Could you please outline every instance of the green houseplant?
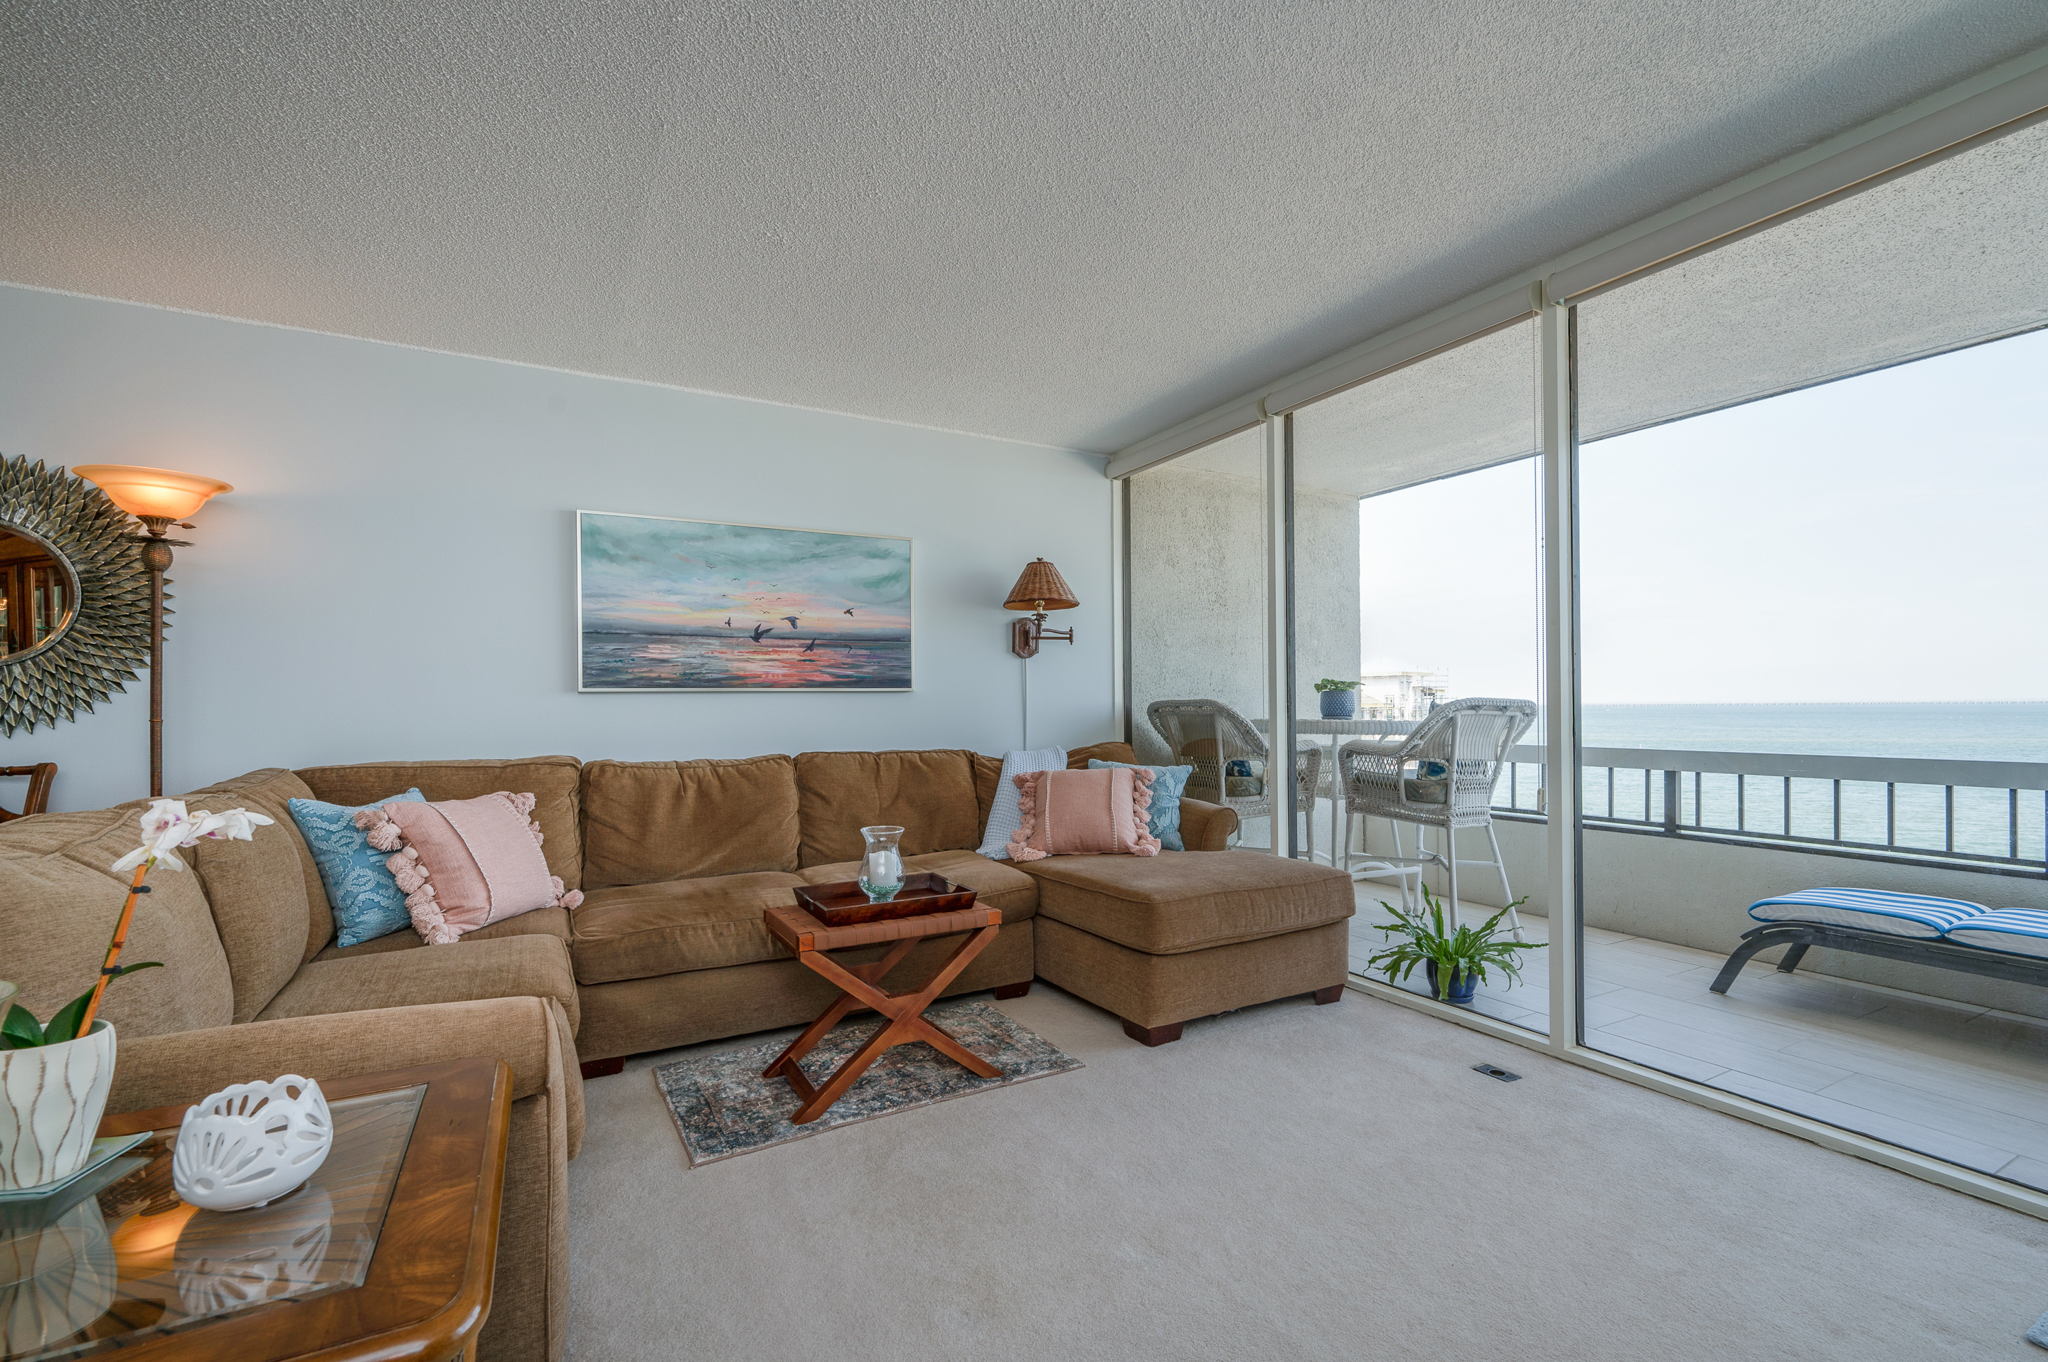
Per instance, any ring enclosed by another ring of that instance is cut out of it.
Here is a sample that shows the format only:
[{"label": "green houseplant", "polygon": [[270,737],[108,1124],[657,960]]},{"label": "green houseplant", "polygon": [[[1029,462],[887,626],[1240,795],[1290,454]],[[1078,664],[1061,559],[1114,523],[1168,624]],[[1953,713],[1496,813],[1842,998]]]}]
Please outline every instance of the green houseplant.
[{"label": "green houseplant", "polygon": [[1328,719],[1349,719],[1356,717],[1357,707],[1356,691],[1360,683],[1355,680],[1349,681],[1326,677],[1315,682],[1314,689],[1318,694],[1321,717]]},{"label": "green houseplant", "polygon": [[115,1030],[98,1015],[108,984],[127,973],[158,966],[159,962],[119,963],[141,896],[149,892],[145,879],[153,868],[186,869],[176,852],[205,840],[250,840],[255,828],[274,821],[263,815],[236,808],[219,814],[188,810],[180,800],[156,800],[140,816],[138,845],[109,867],[116,874],[128,873],[128,892],[92,987],[58,1008],[45,1023],[14,999],[15,985],[0,982],[0,1192],[36,1187],[72,1176],[87,1160],[108,1093],[115,1056]]},{"label": "green houseplant", "polygon": [[1400,983],[1419,965],[1424,966],[1433,997],[1457,1004],[1470,1004],[1478,983],[1487,982],[1494,973],[1512,982],[1520,977],[1520,961],[1516,953],[1540,948],[1540,944],[1517,941],[1500,937],[1500,923],[1526,899],[1518,899],[1476,927],[1453,924],[1441,900],[1426,885],[1422,887],[1423,907],[1412,914],[1383,901],[1380,905],[1393,915],[1394,921],[1378,924],[1378,929],[1396,939],[1368,958],[1368,968],[1382,970],[1389,982]]}]

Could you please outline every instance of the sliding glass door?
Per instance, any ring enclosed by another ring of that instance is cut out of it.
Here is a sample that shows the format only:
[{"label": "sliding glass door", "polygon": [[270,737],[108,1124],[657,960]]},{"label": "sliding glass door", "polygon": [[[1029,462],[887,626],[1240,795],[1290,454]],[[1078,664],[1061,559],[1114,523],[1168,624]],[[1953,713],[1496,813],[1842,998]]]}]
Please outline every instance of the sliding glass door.
[{"label": "sliding glass door", "polygon": [[[2023,1184],[2048,1190],[2048,991],[1999,966],[2048,953],[2026,924],[2048,928],[2043,816],[2048,760],[2048,652],[2041,639],[2040,550],[2048,476],[2048,228],[2048,128],[2036,128],[1950,159],[1594,297],[1579,306],[1585,1044],[1651,1067]],[[1954,927],[1957,917],[2009,906],[1997,932]],[[1724,965],[1754,931],[1771,944],[1725,976]]]},{"label": "sliding glass door", "polygon": [[[1527,293],[1499,291],[1471,304],[1472,326],[1398,333],[1348,357],[1349,385],[1313,392],[1314,374],[1262,399],[1263,423],[1127,478],[1130,723],[1143,753],[1197,766],[1198,796],[1229,801],[1246,817],[1244,842],[1343,867],[1356,883],[1352,965],[1360,987],[1530,1044],[1772,1122],[1783,1112],[1882,1142],[1844,1142],[1904,1167],[1903,1149],[1986,1175],[1994,1198],[2048,1182],[2048,656],[2039,597],[2048,420],[2048,124],[2035,124],[1613,279],[1581,260]],[[1423,889],[1466,928],[1493,923],[1521,970],[1492,969],[1467,1001],[1387,953],[1416,933]],[[1589,292],[1556,297],[1575,270]]]},{"label": "sliding glass door", "polygon": [[1488,970],[1465,1007],[1536,1031],[1546,1030],[1543,808],[1540,799],[1542,669],[1537,480],[1537,324],[1527,318],[1298,408],[1291,416],[1292,636],[1297,759],[1313,774],[1314,812],[1298,854],[1345,866],[1357,879],[1359,910],[1353,929],[1353,969],[1427,996],[1430,974],[1385,953],[1407,941],[1398,913],[1428,927],[1432,901],[1442,904],[1445,929],[1494,923],[1503,940],[1527,945]]}]

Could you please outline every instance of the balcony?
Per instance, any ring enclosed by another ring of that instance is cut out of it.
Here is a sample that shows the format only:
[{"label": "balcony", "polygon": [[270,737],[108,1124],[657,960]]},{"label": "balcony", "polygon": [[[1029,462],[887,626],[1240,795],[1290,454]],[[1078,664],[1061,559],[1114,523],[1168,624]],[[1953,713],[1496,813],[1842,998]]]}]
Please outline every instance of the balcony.
[{"label": "balcony", "polygon": [[[1750,921],[1746,906],[1767,895],[1825,883],[1958,897],[1992,906],[2048,907],[2048,837],[2043,812],[2048,764],[1589,748],[1584,751],[1585,1043],[1611,1054],[2045,1191],[2048,1183],[2048,989],[1914,964],[1813,949],[1793,975],[1774,970],[1775,951],[1753,960],[1725,996],[1707,988]],[[1495,820],[1530,940],[1547,939],[1540,748],[1522,747],[1502,775]],[[1548,1028],[1547,951],[1531,952],[1522,983],[1481,989],[1474,1010],[1539,1032]],[[1382,937],[1372,928],[1392,884],[1361,883],[1352,933],[1353,968],[1359,971]],[[1498,886],[1484,867],[1461,873],[1465,920],[1498,908]]]}]

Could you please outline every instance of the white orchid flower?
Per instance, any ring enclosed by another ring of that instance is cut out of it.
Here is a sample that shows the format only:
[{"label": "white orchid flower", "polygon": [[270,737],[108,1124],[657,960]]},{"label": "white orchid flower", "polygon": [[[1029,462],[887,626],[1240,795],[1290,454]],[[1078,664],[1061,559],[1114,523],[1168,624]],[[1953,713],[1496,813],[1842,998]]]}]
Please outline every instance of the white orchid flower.
[{"label": "white orchid flower", "polygon": [[164,864],[177,869],[184,869],[172,850],[182,844],[193,821],[182,801],[161,798],[151,803],[138,819],[141,833],[140,845],[114,862],[110,868],[116,873],[125,872],[145,863]]},{"label": "white orchid flower", "polygon": [[186,867],[175,851],[195,846],[202,839],[251,840],[255,826],[269,825],[276,821],[264,815],[239,808],[217,814],[202,810],[189,812],[182,801],[163,799],[154,801],[138,818],[142,836],[138,846],[112,863],[111,870],[120,874],[144,864],[182,871]]},{"label": "white orchid flower", "polygon": [[203,814],[201,835],[209,838],[239,840],[252,840],[255,827],[271,825],[276,821],[264,815],[240,807],[217,814]]}]

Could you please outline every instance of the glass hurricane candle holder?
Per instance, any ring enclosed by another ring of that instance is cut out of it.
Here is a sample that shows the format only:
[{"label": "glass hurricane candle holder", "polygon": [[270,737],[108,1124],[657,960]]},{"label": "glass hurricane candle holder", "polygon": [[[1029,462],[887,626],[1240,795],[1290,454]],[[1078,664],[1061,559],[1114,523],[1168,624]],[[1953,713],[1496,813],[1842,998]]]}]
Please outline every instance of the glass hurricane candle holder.
[{"label": "glass hurricane candle holder", "polygon": [[859,829],[866,845],[858,884],[871,901],[881,902],[891,900],[902,887],[904,874],[900,843],[904,829],[899,826],[872,826]]}]

